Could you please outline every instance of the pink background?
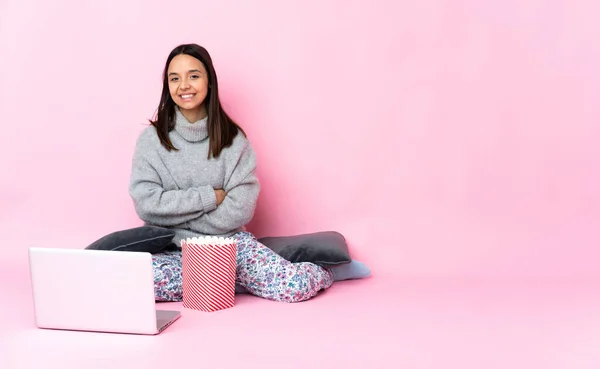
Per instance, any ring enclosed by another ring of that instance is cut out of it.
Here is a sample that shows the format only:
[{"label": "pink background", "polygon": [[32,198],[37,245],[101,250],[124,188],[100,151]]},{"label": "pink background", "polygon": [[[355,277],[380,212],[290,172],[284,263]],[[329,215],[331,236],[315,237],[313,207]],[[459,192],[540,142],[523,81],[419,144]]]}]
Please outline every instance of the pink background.
[{"label": "pink background", "polygon": [[600,6],[594,1],[371,1],[250,1],[169,1],[130,1],[108,2],[4,0],[0,3],[0,107],[2,124],[0,188],[0,260],[7,265],[25,264],[29,245],[81,248],[109,232],[140,225],[127,192],[132,151],[136,138],[154,112],[159,99],[162,67],[170,50],[178,44],[192,41],[206,46],[214,58],[225,108],[246,127],[258,155],[263,187],[258,212],[250,228],[259,236],[337,230],[347,237],[354,256],[369,263],[375,274],[393,273],[406,276],[495,278],[500,277],[597,278],[600,234],[600,103],[600,50],[597,16]]}]

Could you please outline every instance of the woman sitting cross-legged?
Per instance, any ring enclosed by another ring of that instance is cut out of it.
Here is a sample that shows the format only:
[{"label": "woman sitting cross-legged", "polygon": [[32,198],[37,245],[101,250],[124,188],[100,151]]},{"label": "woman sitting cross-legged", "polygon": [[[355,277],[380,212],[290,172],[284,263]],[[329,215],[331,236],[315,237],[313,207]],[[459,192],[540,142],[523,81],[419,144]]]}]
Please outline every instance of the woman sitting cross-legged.
[{"label": "woman sitting cross-legged", "polygon": [[[236,284],[251,294],[275,301],[296,302],[307,300],[331,286],[334,281],[366,277],[371,273],[365,265],[357,261],[342,266],[328,269],[309,262],[291,263],[260,243],[244,227],[253,217],[261,185],[256,176],[256,157],[251,145],[242,128],[226,114],[219,100],[217,76],[210,55],[203,47],[193,44],[177,46],[168,57],[163,74],[163,90],[156,118],[138,137],[134,152],[129,192],[133,200],[137,214],[148,225],[170,228],[175,231],[174,244],[179,245],[183,239],[208,235],[234,238],[238,242]],[[181,250],[172,250],[153,255],[156,297],[158,301],[181,301]]]}]

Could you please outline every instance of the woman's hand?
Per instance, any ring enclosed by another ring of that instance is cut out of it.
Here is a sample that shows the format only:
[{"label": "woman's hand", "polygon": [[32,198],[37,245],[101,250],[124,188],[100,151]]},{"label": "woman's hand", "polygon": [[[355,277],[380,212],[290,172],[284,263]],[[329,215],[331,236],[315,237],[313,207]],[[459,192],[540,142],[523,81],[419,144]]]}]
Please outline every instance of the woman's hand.
[{"label": "woman's hand", "polygon": [[226,195],[226,193],[224,190],[220,189],[217,190],[215,190],[215,194],[217,202],[216,201],[218,207],[224,200]]}]

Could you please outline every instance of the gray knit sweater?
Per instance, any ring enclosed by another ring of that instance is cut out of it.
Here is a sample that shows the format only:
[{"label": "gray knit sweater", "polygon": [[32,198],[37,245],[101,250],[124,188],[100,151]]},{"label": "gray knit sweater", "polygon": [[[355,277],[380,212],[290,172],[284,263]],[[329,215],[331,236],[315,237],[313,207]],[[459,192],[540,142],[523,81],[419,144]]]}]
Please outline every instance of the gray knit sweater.
[{"label": "gray knit sweater", "polygon": [[[144,129],[137,140],[133,157],[129,191],[138,216],[148,225],[170,228],[175,231],[174,243],[178,246],[183,238],[206,235],[230,236],[242,229],[253,217],[260,189],[260,185],[256,175],[256,157],[249,140],[239,131],[231,146],[224,148],[218,158],[207,159],[209,144],[207,125],[207,118],[191,123],[176,109],[176,128],[169,133],[173,145],[180,150],[168,152],[161,144],[153,126]],[[227,193],[224,201],[217,207],[214,189],[224,189]]]}]

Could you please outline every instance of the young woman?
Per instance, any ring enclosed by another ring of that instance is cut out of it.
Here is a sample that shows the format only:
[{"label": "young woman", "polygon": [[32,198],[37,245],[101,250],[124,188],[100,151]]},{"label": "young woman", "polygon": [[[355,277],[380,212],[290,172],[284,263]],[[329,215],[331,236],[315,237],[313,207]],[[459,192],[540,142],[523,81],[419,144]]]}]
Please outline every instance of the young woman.
[{"label": "young woman", "polygon": [[[217,76],[209,53],[196,43],[177,46],[168,57],[163,74],[163,90],[156,117],[137,139],[132,166],[130,193],[139,217],[147,224],[175,230],[174,244],[179,246],[182,239],[204,235],[213,235],[236,238],[238,244],[236,284],[254,295],[276,301],[297,302],[306,300],[332,285],[333,281],[367,276],[370,272],[362,263],[353,262],[338,270],[328,270],[311,263],[290,263],[259,242],[244,227],[253,217],[260,188],[256,173],[256,157],[251,145],[242,128],[227,115],[220,103]],[[181,250],[170,250],[153,255],[156,297],[158,301],[181,301]]]}]

